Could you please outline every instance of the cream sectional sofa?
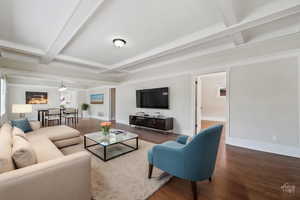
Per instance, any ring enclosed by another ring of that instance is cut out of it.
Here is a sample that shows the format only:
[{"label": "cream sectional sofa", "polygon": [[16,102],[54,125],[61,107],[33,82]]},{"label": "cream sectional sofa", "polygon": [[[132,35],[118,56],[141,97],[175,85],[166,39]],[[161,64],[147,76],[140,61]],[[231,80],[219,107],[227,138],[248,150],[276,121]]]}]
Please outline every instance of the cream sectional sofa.
[{"label": "cream sectional sofa", "polygon": [[22,168],[16,169],[11,156],[13,139],[12,132],[12,127],[8,124],[4,124],[0,131],[0,199],[3,200],[91,200],[90,185],[90,155],[86,152],[75,153],[71,155],[64,156],[58,148],[80,143],[80,133],[75,129],[65,126],[59,126],[40,128],[39,122],[30,122],[33,129],[32,132],[26,133],[26,137],[36,154],[37,164]]}]

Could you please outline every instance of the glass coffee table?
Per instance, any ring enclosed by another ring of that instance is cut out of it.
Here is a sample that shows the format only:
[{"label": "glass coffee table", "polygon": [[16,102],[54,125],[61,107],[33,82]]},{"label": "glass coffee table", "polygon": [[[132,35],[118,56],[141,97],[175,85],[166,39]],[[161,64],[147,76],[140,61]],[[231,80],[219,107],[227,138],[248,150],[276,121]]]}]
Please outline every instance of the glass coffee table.
[{"label": "glass coffee table", "polygon": [[[104,135],[101,131],[90,133],[84,135],[84,148],[99,158],[104,161],[107,161],[120,156],[136,150],[138,149],[138,135],[126,131],[120,130],[112,129],[109,134],[108,136]],[[135,142],[135,145],[130,144]]]}]

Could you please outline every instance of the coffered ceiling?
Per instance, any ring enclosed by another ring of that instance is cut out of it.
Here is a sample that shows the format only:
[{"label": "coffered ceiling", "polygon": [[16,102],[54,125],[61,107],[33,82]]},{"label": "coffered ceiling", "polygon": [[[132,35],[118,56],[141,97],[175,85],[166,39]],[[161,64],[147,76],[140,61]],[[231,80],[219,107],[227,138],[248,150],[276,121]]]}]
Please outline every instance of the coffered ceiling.
[{"label": "coffered ceiling", "polygon": [[[63,80],[76,87],[83,88],[117,84],[131,77],[136,73],[140,73],[154,67],[163,68],[163,63],[196,57],[204,59],[220,51],[225,55],[238,47],[255,43],[261,43],[269,40],[299,33],[300,29],[300,0],[253,0],[249,1],[233,0],[187,0],[183,1],[166,0],[162,1],[158,0],[61,0],[0,0],[0,48],[1,52],[0,65],[0,71],[7,73],[10,78],[11,82],[21,83],[23,79],[35,81],[41,79],[50,82],[54,85]],[[111,41],[115,38],[124,38],[127,42],[124,48],[116,48]]]}]

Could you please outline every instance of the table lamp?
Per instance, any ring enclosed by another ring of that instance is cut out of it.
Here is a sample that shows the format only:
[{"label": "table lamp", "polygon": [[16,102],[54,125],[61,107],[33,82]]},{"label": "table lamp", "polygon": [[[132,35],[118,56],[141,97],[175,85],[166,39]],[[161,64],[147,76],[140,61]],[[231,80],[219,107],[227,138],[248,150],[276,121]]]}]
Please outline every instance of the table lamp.
[{"label": "table lamp", "polygon": [[32,111],[32,105],[28,104],[13,104],[12,107],[12,113],[18,113],[20,114],[20,118],[25,118],[25,113],[31,113]]}]

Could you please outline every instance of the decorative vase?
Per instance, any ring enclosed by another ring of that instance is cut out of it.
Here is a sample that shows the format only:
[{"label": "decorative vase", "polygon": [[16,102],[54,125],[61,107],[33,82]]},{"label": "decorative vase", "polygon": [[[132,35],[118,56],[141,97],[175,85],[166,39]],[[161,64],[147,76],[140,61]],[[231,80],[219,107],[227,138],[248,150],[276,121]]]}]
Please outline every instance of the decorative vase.
[{"label": "decorative vase", "polygon": [[101,125],[100,126],[104,135],[105,136],[109,135],[109,131],[111,126],[111,122],[103,122],[99,124]]},{"label": "decorative vase", "polygon": [[110,134],[109,133],[110,127],[106,126],[104,127],[102,127],[103,134],[106,136]]}]

